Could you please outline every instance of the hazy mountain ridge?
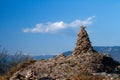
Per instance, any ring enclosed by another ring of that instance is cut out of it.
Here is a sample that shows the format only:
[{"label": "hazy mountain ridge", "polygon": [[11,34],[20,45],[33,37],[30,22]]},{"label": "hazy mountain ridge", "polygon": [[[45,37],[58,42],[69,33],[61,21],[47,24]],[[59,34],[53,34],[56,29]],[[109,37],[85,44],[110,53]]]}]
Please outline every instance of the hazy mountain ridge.
[{"label": "hazy mountain ridge", "polygon": [[[120,62],[120,46],[94,46],[93,48],[97,51],[101,53],[105,53],[106,54],[107,53],[111,55],[114,59]],[[57,55],[40,55],[38,56],[33,56],[33,57],[35,60],[48,59],[55,57]],[[69,56],[68,55],[72,54],[73,51],[68,51],[61,53],[65,56]]]},{"label": "hazy mountain ridge", "polygon": [[99,52],[102,53],[107,53],[111,55],[114,59],[120,62],[120,46],[95,46],[94,49]]},{"label": "hazy mountain ridge", "polygon": [[[93,48],[97,51],[104,54],[109,54],[116,60],[120,62],[120,46],[94,46]],[[63,52],[63,55],[67,56],[71,54],[72,54],[73,51],[66,51],[68,52]]]},{"label": "hazy mountain ridge", "polygon": [[31,56],[33,59],[38,60],[46,59],[47,60],[54,57],[55,56],[57,55],[39,55],[37,56]]}]

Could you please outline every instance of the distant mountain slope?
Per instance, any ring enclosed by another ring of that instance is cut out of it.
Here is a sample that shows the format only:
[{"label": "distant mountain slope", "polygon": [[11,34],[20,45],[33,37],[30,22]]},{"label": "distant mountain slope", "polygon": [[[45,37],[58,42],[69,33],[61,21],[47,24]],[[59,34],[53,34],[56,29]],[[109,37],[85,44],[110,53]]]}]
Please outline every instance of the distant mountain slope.
[{"label": "distant mountain slope", "polygon": [[[94,46],[94,49],[99,52],[102,53],[108,53],[116,60],[120,62],[120,46],[112,46],[114,47],[108,46],[110,47],[104,46]],[[47,59],[55,57],[57,55],[40,55],[38,56],[34,56],[32,57],[36,60]],[[63,52],[64,57],[65,56],[69,56],[68,55],[72,54],[73,51],[65,51],[67,52]]]},{"label": "distant mountain slope", "polygon": [[[94,46],[94,49],[99,52],[102,53],[108,53],[116,60],[120,62],[120,46],[112,46],[114,47],[108,46],[110,47],[104,46]],[[64,56],[68,56],[68,55],[72,54],[72,51],[68,51],[63,53]]]},{"label": "distant mountain slope", "polygon": [[38,60],[46,59],[47,60],[50,58],[52,58],[56,56],[57,55],[41,55],[37,56],[32,56],[33,59]]},{"label": "distant mountain slope", "polygon": [[105,46],[94,46],[94,49],[99,52],[104,53],[108,53],[116,60],[120,62],[120,46],[114,46],[110,47],[112,46],[107,47]]}]

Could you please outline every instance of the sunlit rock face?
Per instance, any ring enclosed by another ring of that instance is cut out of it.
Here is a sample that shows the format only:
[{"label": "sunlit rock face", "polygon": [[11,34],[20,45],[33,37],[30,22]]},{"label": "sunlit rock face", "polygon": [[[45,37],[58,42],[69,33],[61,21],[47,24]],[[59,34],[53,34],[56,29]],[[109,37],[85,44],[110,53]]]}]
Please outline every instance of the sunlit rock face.
[{"label": "sunlit rock face", "polygon": [[77,55],[80,54],[88,52],[94,52],[93,48],[89,39],[89,37],[86,30],[85,31],[85,26],[81,26],[81,29],[79,33],[78,32],[78,37],[75,49],[74,48],[73,54]]}]

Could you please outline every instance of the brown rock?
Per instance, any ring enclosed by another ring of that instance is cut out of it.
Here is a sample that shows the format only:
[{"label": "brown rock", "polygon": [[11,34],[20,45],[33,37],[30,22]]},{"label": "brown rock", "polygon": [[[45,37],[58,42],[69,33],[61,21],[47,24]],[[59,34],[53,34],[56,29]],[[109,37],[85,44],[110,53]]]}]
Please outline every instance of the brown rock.
[{"label": "brown rock", "polygon": [[74,48],[73,54],[76,54],[74,55],[78,54],[77,55],[83,53],[94,51],[90,41],[87,33],[84,26],[81,26],[81,29],[78,35],[78,37],[75,49]]}]

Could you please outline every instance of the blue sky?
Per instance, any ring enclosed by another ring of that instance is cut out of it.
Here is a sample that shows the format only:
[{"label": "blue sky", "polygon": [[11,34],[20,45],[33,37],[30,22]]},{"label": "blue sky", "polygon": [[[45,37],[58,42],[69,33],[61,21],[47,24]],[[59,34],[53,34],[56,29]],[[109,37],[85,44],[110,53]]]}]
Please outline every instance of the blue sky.
[{"label": "blue sky", "polygon": [[120,36],[119,38],[120,30],[120,0],[0,0],[0,44],[3,47],[7,48],[9,53],[13,54],[17,51],[23,51],[23,53],[33,55],[56,54],[61,53],[65,51],[73,50],[74,49],[77,37],[77,33],[78,33],[80,29],[79,25],[85,25],[87,26],[86,30],[88,31],[92,45],[97,46],[120,46]]}]

